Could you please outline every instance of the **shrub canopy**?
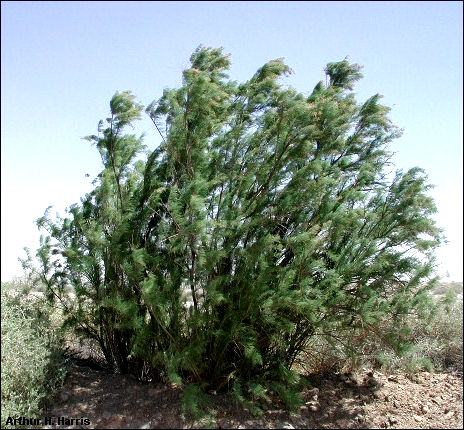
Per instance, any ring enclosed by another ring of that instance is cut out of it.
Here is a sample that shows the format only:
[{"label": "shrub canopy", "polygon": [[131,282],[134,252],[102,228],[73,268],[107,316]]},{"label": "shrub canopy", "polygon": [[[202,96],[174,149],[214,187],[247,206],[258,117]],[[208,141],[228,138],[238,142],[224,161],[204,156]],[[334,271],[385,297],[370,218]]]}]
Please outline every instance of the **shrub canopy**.
[{"label": "shrub canopy", "polygon": [[163,374],[175,382],[217,389],[233,387],[239,397],[244,388],[264,398],[269,388],[291,402],[289,388],[297,379],[290,366],[313,337],[324,336],[343,343],[344,333],[374,328],[386,317],[394,319],[416,309],[433,283],[433,249],[440,243],[441,233],[430,216],[435,210],[423,170],[416,168],[389,177],[389,142],[401,133],[391,122],[378,94],[359,104],[352,91],[362,68],[345,60],[326,65],[326,85],[321,80],[308,96],[278,83],[292,70],[280,59],[268,62],[248,81],[240,84],[228,79],[229,57],[220,49],[200,47],[192,54],[190,67],[183,72],[183,86],[167,90],[145,109],[162,136],[162,143],[143,160],[143,137],[125,132],[141,116],[143,108],[129,91],[115,94],[110,103],[110,117],[99,123],[98,134],[86,138],[97,146],[104,168],[94,181],[95,189],[70,208],[68,217],[54,221],[46,214],[37,223],[48,231],[37,254],[41,262],[40,274],[50,296],[62,302],[70,323],[83,334],[98,341],[108,361],[119,371],[133,370],[153,378]]}]

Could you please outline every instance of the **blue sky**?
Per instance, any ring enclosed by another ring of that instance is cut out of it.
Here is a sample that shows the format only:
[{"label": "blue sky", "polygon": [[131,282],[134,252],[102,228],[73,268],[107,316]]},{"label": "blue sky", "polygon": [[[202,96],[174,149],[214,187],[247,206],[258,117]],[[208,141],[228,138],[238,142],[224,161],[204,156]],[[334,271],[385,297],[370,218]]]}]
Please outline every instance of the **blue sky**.
[{"label": "blue sky", "polygon": [[[384,95],[383,103],[391,107],[391,119],[404,130],[404,135],[390,146],[397,152],[393,160],[399,168],[423,167],[436,187],[432,192],[439,209],[436,219],[445,230],[449,243],[438,251],[441,273],[451,275],[448,279],[462,280],[463,169],[462,164],[462,95],[463,7],[461,2],[39,2],[3,1],[1,8],[1,281],[20,274],[19,257],[24,246],[37,249],[39,233],[33,222],[50,204],[60,213],[91,189],[90,182],[101,169],[97,151],[80,137],[95,133],[99,119],[107,118],[110,97],[118,90],[132,90],[145,106],[160,96],[164,88],[179,86],[190,55],[199,44],[223,48],[232,56],[231,79],[246,81],[263,63],[282,56],[295,72],[285,82],[308,94],[323,76],[326,63],[345,59],[364,65],[364,77],[355,90],[360,101],[378,92]],[[147,131],[146,144],[152,149],[160,142],[148,118],[139,123],[139,131]]]}]

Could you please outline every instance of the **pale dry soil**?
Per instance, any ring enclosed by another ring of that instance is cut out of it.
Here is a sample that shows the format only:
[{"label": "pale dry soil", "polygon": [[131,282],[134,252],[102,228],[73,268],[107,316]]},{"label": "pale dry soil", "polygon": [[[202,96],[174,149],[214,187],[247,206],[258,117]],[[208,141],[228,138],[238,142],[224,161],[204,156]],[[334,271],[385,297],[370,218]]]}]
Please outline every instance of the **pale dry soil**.
[{"label": "pale dry soil", "polygon": [[[298,414],[290,413],[278,407],[267,407],[263,415],[257,417],[236,404],[228,394],[211,396],[215,412],[213,428],[433,428],[463,428],[463,380],[462,373],[453,372],[443,373],[422,372],[414,376],[400,374],[388,375],[369,370],[365,370],[352,374],[313,375],[309,379],[312,385],[304,393],[305,404]],[[46,428],[202,428],[201,423],[183,420],[182,415],[182,393],[180,389],[164,384],[145,384],[130,376],[112,374],[74,362],[64,386],[44,415],[69,418],[90,418],[90,425],[58,426]]]}]

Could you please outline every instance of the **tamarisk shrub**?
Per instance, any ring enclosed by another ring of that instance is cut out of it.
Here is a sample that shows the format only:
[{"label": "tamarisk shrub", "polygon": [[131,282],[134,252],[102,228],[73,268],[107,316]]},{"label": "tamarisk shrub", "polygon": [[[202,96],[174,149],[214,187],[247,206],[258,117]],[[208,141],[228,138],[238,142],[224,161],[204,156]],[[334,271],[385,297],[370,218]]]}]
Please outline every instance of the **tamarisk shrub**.
[{"label": "tamarisk shrub", "polygon": [[276,392],[290,407],[298,404],[298,375],[291,367],[311,339],[321,335],[343,344],[345,334],[376,327],[386,318],[401,321],[402,316],[421,308],[433,283],[434,250],[443,238],[430,215],[436,211],[423,170],[416,168],[388,176],[390,153],[386,145],[402,133],[391,122],[378,94],[359,104],[353,92],[355,82],[361,78],[360,67],[345,60],[326,65],[326,83],[319,82],[308,96],[279,83],[291,70],[280,58],[264,64],[249,81],[238,83],[228,79],[229,57],[220,49],[199,47],[192,55],[180,89],[168,89],[145,109],[162,136],[162,143],[142,161],[143,137],[125,133],[128,126],[141,117],[143,108],[129,91],[114,94],[110,104],[110,117],[99,123],[99,133],[86,138],[96,146],[104,167],[94,182],[95,188],[69,209],[69,217],[52,221],[47,212],[37,223],[49,232],[38,251],[41,281],[48,287],[49,297],[62,302],[69,324],[99,344],[108,362],[119,372],[136,371],[153,379],[163,374],[173,382],[187,386],[189,394],[230,388],[238,398],[266,398]]}]

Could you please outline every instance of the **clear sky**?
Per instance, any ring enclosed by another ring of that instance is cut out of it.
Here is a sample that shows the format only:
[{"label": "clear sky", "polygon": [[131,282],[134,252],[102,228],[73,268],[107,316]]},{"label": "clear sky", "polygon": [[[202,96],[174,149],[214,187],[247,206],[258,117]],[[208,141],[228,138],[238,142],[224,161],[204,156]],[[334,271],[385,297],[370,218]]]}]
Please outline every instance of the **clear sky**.
[{"label": "clear sky", "polygon": [[[181,85],[181,73],[197,45],[223,47],[232,57],[231,78],[240,81],[248,80],[261,64],[282,56],[295,72],[286,82],[307,94],[323,76],[326,63],[345,59],[364,65],[364,77],[355,89],[360,101],[378,92],[384,95],[383,103],[392,108],[391,119],[406,131],[391,147],[396,153],[393,161],[399,168],[424,167],[435,187],[432,193],[440,210],[435,219],[445,230],[449,243],[438,251],[441,274],[449,273],[447,280],[462,280],[463,171],[462,100],[463,4],[458,2],[134,2],[43,2],[1,1],[1,281],[21,274],[18,256],[23,256],[22,247],[37,249],[39,234],[34,222],[50,204],[60,213],[91,189],[90,182],[101,169],[97,150],[80,137],[95,133],[98,121],[108,116],[110,99],[116,90],[132,90],[144,105],[158,98],[165,87],[175,87]],[[150,120],[140,122],[140,131],[148,130],[145,142],[152,149],[160,142]]]}]

